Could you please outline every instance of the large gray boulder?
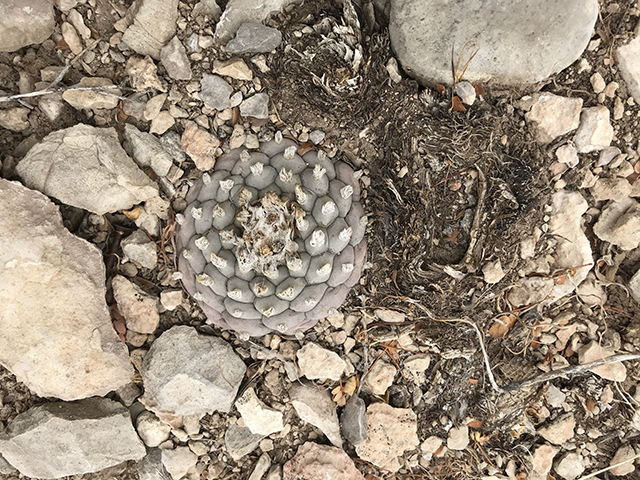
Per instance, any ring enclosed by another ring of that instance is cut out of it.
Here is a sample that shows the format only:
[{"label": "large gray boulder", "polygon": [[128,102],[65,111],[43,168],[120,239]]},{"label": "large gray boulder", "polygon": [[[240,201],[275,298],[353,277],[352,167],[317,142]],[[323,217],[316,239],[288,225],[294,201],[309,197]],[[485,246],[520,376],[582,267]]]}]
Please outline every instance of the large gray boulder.
[{"label": "large gray boulder", "polygon": [[136,165],[121,146],[115,128],[96,128],[82,123],[72,127],[53,132],[32,148],[18,165],[16,171],[27,186],[59,200],[63,203],[101,214],[127,209],[152,197],[158,196],[158,187]]},{"label": "large gray boulder", "polygon": [[227,412],[231,409],[238,389],[246,371],[246,366],[227,342],[217,337],[201,335],[192,327],[184,326],[175,326],[162,334],[153,344],[144,360],[141,372],[146,390],[142,401],[147,407],[158,413],[168,413],[175,416],[184,415],[200,415],[215,411]]},{"label": "large gray boulder", "polygon": [[389,27],[392,47],[405,71],[424,85],[452,84],[451,62],[456,63],[464,44],[471,42],[464,54],[463,65],[477,47],[478,52],[468,67],[464,78],[469,81],[522,87],[542,80],[564,69],[576,60],[587,46],[598,14],[598,0],[520,0],[516,2],[506,2],[494,0],[391,0]]},{"label": "large gray boulder", "polygon": [[72,475],[96,472],[128,460],[141,460],[145,455],[146,449],[136,434],[131,422],[129,411],[119,403],[105,398],[91,398],[72,403],[58,402],[35,407],[17,416],[0,436],[0,453],[24,475],[30,477],[52,479]]},{"label": "large gray boulder", "polygon": [[0,5],[0,51],[12,52],[28,45],[41,43],[52,34],[55,26],[52,0],[1,0]]},{"label": "large gray boulder", "polygon": [[101,252],[93,245],[71,234],[63,225],[58,208],[46,196],[0,178],[0,362],[39,396],[71,400],[106,394],[128,383],[133,373],[126,346],[119,341],[113,328],[105,300],[105,269]]}]

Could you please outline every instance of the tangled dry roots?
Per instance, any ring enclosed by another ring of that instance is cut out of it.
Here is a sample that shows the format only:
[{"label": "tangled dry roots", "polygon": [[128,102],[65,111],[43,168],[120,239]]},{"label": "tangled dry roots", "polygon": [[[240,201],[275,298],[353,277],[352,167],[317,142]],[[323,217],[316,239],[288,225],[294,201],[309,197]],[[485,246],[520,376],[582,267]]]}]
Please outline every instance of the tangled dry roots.
[{"label": "tangled dry roots", "polygon": [[360,188],[357,176],[350,166],[340,161],[334,162],[321,151],[312,150],[299,157],[295,142],[281,138],[261,144],[258,150],[234,149],[219,160],[211,173],[205,173],[190,190],[187,197],[188,207],[177,219],[179,225],[176,234],[179,271],[186,289],[198,303],[212,323],[237,332],[246,338],[274,332],[293,335],[307,330],[343,303],[349,291],[358,281],[362,272],[366,251],[365,231],[367,220],[360,202]]}]

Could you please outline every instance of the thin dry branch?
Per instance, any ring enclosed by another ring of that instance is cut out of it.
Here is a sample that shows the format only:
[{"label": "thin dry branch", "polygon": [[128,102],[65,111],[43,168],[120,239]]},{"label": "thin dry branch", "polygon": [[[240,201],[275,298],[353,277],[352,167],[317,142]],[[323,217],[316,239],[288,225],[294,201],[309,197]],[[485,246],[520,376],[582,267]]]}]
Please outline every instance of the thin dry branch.
[{"label": "thin dry branch", "polygon": [[127,100],[127,98],[107,91],[109,89],[119,89],[123,88],[116,85],[105,85],[107,86],[95,87],[79,87],[75,86],[71,87],[56,89],[45,89],[23,94],[19,94],[0,97],[0,103],[5,102],[16,101],[21,99],[42,96],[54,93],[76,90],[92,91],[103,94],[103,95],[117,98],[121,100]]},{"label": "thin dry branch", "polygon": [[467,324],[471,326],[475,329],[480,345],[481,350],[483,355],[483,358],[490,384],[497,393],[504,393],[504,389],[501,388],[497,383],[493,374],[487,353],[485,348],[484,343],[483,337],[481,332],[477,325],[470,320],[466,319],[435,319],[436,321],[445,322],[458,322]]},{"label": "thin dry branch", "polygon": [[577,365],[554,371],[548,372],[538,376],[521,381],[512,383],[506,386],[504,390],[508,392],[531,386],[551,380],[562,377],[579,375],[587,373],[591,370],[605,365],[620,362],[640,359],[640,354],[622,354],[610,356],[604,359],[581,365]]},{"label": "thin dry branch", "polygon": [[632,462],[639,458],[640,458],[640,454],[638,454],[633,457],[613,465],[611,465],[605,468],[587,475],[580,478],[579,480],[587,480],[595,477],[600,474],[608,471],[612,469],[630,462]]}]

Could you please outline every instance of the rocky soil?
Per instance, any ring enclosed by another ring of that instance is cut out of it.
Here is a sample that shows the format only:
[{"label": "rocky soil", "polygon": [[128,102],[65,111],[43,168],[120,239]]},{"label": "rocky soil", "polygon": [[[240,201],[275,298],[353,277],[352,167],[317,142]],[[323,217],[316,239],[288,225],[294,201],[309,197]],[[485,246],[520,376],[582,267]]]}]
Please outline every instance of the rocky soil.
[{"label": "rocky soil", "polygon": [[[0,32],[0,478],[139,479],[359,480],[432,478],[510,480],[638,478],[640,415],[640,107],[640,6],[632,0],[526,1],[518,12],[476,1],[454,1],[446,8],[432,0],[324,0],[297,2],[282,0],[24,0],[2,10]],[[319,149],[328,162],[345,162],[352,170],[367,219],[364,273],[340,308],[332,310],[303,335],[271,334],[252,338],[213,326],[197,302],[183,290],[174,233],[186,208],[189,189],[236,148],[257,149],[267,144],[292,145],[300,156]]]}]

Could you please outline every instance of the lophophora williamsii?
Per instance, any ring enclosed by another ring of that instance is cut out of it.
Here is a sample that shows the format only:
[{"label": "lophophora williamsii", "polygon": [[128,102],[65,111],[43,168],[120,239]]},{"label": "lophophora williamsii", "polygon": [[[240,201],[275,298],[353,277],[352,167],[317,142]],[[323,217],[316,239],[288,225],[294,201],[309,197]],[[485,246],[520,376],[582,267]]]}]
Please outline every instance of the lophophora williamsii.
[{"label": "lophophora williamsii", "polygon": [[184,286],[202,308],[211,323],[238,332],[241,337],[260,336],[272,332],[289,335],[301,334],[341,305],[361,275],[366,253],[365,231],[367,222],[361,203],[358,176],[350,166],[340,161],[335,162],[320,150],[312,150],[299,157],[296,143],[277,135],[275,140],[261,144],[258,150],[234,149],[218,160],[212,172],[204,174],[191,188],[187,196],[188,207],[177,219],[176,243],[179,269]]}]

